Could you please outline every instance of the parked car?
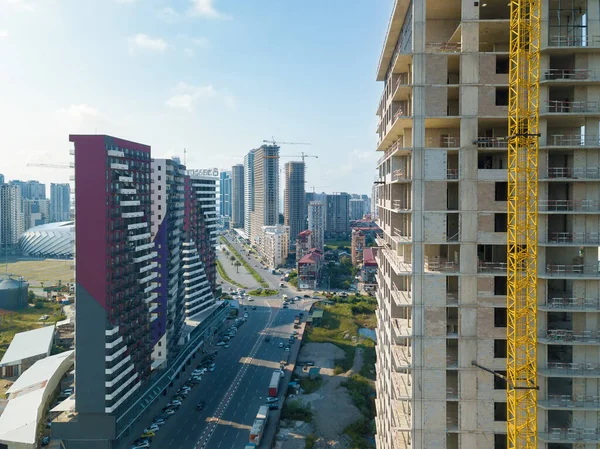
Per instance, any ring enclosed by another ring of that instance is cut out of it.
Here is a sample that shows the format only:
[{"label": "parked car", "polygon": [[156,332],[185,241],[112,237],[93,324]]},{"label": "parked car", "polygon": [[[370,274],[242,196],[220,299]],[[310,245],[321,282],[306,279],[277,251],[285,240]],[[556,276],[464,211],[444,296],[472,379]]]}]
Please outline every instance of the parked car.
[{"label": "parked car", "polygon": [[244,315],[245,318],[248,318],[249,316],[248,312],[247,314],[246,312]]},{"label": "parked car", "polygon": [[146,449],[150,447],[150,443],[149,441],[145,441],[145,442],[140,443],[136,445],[132,446],[132,449]]},{"label": "parked car", "polygon": [[269,410],[275,410],[279,409],[279,405],[278,402],[273,403],[268,404],[269,406]]},{"label": "parked car", "polygon": [[156,424],[151,424],[148,428],[144,430],[144,433],[148,431],[158,432],[156,431],[158,431],[160,427]]},{"label": "parked car", "polygon": [[196,406],[196,410],[199,411],[203,410],[203,407],[204,409],[206,403],[203,400],[199,402],[198,403]]},{"label": "parked car", "polygon": [[226,343],[223,341],[221,341],[217,343],[216,346],[224,346]]},{"label": "parked car", "polygon": [[302,296],[305,298],[311,298],[310,295],[306,295],[308,294]]},{"label": "parked car", "polygon": [[284,346],[283,342],[280,342],[278,345],[279,348],[283,348]]},{"label": "parked car", "polygon": [[141,436],[141,438],[151,438],[155,436],[155,432],[147,429],[144,432]]},{"label": "parked car", "polygon": [[152,424],[155,425],[159,426],[159,427],[165,424],[167,424],[166,423],[165,419],[158,417],[153,420]]},{"label": "parked car", "polygon": [[256,306],[252,306],[252,310],[256,310]]},{"label": "parked car", "polygon": [[288,348],[287,346],[284,350],[287,352],[291,351],[290,350],[289,346]]},{"label": "parked car", "polygon": [[285,304],[281,307],[285,309],[289,308],[290,307],[286,304]]},{"label": "parked car", "polygon": [[268,404],[278,403],[278,397],[267,397],[266,402]]},{"label": "parked car", "polygon": [[227,348],[231,347],[230,346],[229,344],[226,344],[222,347]]},{"label": "parked car", "polygon": [[46,446],[48,445],[50,441],[50,437],[46,436],[42,438],[41,443],[42,446]]},{"label": "parked car", "polygon": [[163,411],[163,413],[158,417],[160,417],[164,419],[169,417],[175,414],[175,410],[171,408],[167,408],[167,409]]}]

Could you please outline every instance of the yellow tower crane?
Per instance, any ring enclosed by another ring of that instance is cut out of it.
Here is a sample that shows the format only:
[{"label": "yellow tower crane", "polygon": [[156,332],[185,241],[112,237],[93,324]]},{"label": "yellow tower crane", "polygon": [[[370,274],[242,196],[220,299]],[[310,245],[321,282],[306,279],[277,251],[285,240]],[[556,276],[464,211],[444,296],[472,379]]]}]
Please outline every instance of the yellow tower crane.
[{"label": "yellow tower crane", "polygon": [[537,337],[536,333],[537,303],[537,241],[538,219],[538,168],[540,48],[541,35],[540,30],[541,0],[510,0],[510,49],[508,131],[508,210],[507,243],[507,376],[484,367],[473,361],[472,364],[505,380],[507,384],[507,436],[509,449],[537,449]]}]

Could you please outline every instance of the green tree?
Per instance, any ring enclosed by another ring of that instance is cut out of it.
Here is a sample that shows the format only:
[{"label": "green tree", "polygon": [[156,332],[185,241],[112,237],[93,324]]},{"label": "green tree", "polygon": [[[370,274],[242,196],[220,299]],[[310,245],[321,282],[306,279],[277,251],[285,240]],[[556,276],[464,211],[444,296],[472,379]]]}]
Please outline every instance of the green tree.
[{"label": "green tree", "polygon": [[236,272],[239,273],[239,268],[242,264],[238,261],[236,260],[234,263],[235,268],[236,266]]},{"label": "green tree", "polygon": [[35,302],[36,296],[34,292],[30,290],[28,292],[28,302],[32,304]]}]

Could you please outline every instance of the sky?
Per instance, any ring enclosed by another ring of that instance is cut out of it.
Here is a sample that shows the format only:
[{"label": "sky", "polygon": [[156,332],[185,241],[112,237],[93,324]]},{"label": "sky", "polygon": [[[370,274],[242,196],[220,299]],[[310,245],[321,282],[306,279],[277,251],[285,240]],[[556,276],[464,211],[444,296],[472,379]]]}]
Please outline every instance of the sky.
[{"label": "sky", "polygon": [[[186,148],[188,168],[230,168],[265,140],[307,143],[312,145],[281,145],[281,155],[312,154],[319,158],[307,158],[307,191],[371,193],[376,167],[376,110],[383,86],[374,79],[392,6],[392,0],[0,0],[0,172],[8,179],[37,179],[45,183],[69,181],[68,169],[28,167],[26,163],[65,164],[70,163],[68,134],[106,134],[150,145],[154,157],[182,156]],[[280,168],[287,161],[299,158],[280,158]]]}]

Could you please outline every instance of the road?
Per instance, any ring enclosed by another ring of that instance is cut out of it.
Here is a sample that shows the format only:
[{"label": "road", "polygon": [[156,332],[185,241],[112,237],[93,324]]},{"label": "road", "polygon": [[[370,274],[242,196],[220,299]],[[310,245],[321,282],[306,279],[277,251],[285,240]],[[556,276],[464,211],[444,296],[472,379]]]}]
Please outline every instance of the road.
[{"label": "road", "polygon": [[[246,323],[240,327],[229,348],[218,347],[215,371],[206,373],[198,385],[194,387],[179,409],[156,434],[152,442],[152,447],[175,449],[230,449],[243,448],[249,437],[249,432],[259,408],[265,402],[272,373],[278,368],[284,349],[278,347],[279,342],[286,343],[293,330],[293,321],[298,312],[310,305],[306,299],[286,309],[281,308],[281,293],[275,297],[261,298],[256,296],[253,302],[244,301],[243,307],[247,309],[249,317]],[[275,288],[279,285],[279,276],[260,270],[261,275]],[[196,411],[196,404],[202,399],[207,403],[203,411]],[[294,297],[295,291],[281,288],[281,292]],[[268,332],[272,337],[270,342],[264,342],[264,335]],[[192,365],[183,375],[187,377],[196,366]],[[236,248],[245,258],[246,252],[236,244]],[[235,280],[235,273],[230,273],[231,277]],[[256,310],[252,310],[252,305],[256,306]]]}]

